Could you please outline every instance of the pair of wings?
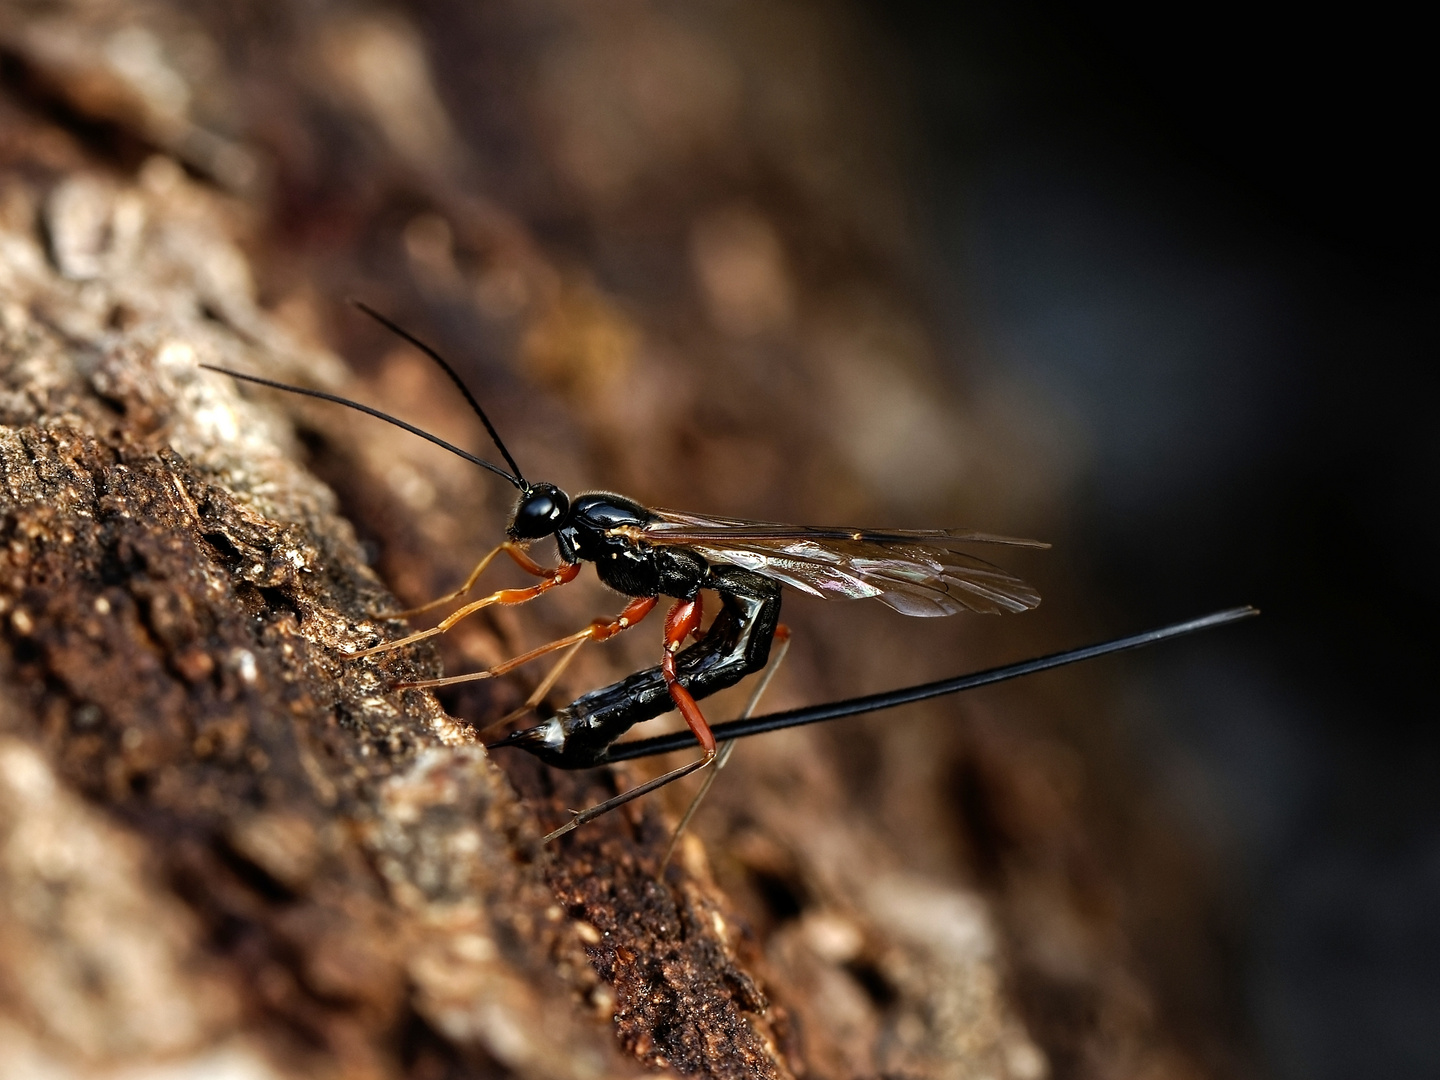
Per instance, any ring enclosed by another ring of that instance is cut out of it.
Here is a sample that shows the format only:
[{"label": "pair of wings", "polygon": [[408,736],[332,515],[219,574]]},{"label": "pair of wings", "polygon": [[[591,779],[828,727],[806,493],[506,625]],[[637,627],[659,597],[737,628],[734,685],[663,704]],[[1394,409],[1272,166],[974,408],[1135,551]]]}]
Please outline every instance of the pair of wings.
[{"label": "pair of wings", "polygon": [[965,610],[989,614],[1026,611],[1037,606],[1041,600],[1034,588],[1002,569],[957,550],[962,544],[985,543],[1046,549],[1049,544],[964,530],[915,530],[879,531],[837,527],[811,527],[702,516],[665,509],[651,509],[654,518],[637,531],[639,540],[652,545],[684,545],[713,563],[737,565],[819,597],[851,599],[873,598],[907,615],[925,617],[950,615]]}]

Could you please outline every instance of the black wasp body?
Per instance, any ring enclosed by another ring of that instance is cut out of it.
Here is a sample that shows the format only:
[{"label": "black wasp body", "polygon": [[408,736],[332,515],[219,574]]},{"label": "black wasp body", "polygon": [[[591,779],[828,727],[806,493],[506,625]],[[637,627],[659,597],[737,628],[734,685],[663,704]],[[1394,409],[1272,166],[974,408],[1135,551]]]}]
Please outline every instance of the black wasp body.
[{"label": "black wasp body", "polygon": [[[601,582],[631,599],[622,613],[478,673],[396,685],[432,687],[502,675],[549,653],[564,654],[520,709],[502,720],[517,718],[540,704],[577,649],[587,641],[603,641],[641,622],[663,596],[675,599],[665,619],[663,662],[576,699],[544,721],[489,745],[522,748],[554,767],[583,768],[682,747],[673,735],[616,744],[629,727],[673,709],[679,710],[704,756],[574,816],[546,837],[547,842],[640,795],[725,758],[696,702],[765,667],[782,632],[779,622],[782,584],[825,598],[877,600],[909,616],[945,616],[964,610],[990,614],[1025,611],[1039,604],[1039,595],[1020,579],[961,550],[975,543],[1046,547],[1040,543],[962,530],[871,530],[846,527],[812,527],[706,516],[654,508],[605,491],[582,494],[573,501],[555,485],[527,481],[468,387],[438,353],[362,303],[356,306],[423,351],[449,376],[484,425],[509,468],[491,463],[391,415],[335,395],[212,367],[239,379],[344,405],[398,426],[506,479],[521,493],[503,542],[483,558],[460,589],[400,616],[414,616],[467,595],[490,563],[503,552],[540,582],[527,588],[504,589],[463,605],[434,627],[351,654],[358,657],[400,648],[444,632],[464,617],[493,604],[520,604],[575,579],[583,563],[593,563]],[[1257,611],[1246,607],[1098,645],[940,682],[722,725],[720,735],[732,738],[884,708],[982,685],[1252,617]],[[555,542],[560,564],[546,568],[528,556],[529,544],[549,538]],[[721,606],[708,628],[701,632],[702,592],[717,593]],[[745,715],[762,692],[773,666],[761,678]]]},{"label": "black wasp body", "polygon": [[[506,479],[521,493],[503,543],[486,555],[458,591],[402,615],[410,617],[467,595],[493,559],[503,553],[540,582],[525,589],[504,589],[463,605],[434,627],[354,653],[359,657],[403,647],[443,632],[468,615],[493,604],[520,604],[575,579],[583,563],[593,563],[602,582],[631,600],[622,613],[482,672],[398,685],[428,687],[499,676],[549,653],[565,653],[516,715],[538,706],[575,651],[587,641],[603,641],[645,619],[662,596],[675,599],[665,618],[662,663],[580,697],[537,726],[515,733],[493,745],[523,748],[555,767],[584,768],[602,763],[615,740],[636,723],[678,709],[703,752],[702,758],[602,805],[601,810],[713,762],[718,745],[697,701],[765,667],[778,632],[782,584],[833,600],[873,598],[909,616],[945,616],[964,610],[986,613],[1021,612],[1039,604],[1039,594],[1009,573],[961,551],[970,544],[1046,545],[965,530],[869,530],[850,527],[813,527],[715,517],[648,507],[613,493],[591,492],[571,500],[558,486],[526,480],[479,403],[441,355],[370,308],[358,307],[427,354],[450,377],[484,425],[509,468],[482,459],[408,423],[352,400],[234,372],[224,374],[344,405],[392,423]],[[532,560],[526,548],[549,537],[555,541],[560,564],[550,569]],[[702,634],[702,593],[708,589],[719,596],[721,609]],[[550,836],[557,836],[593,814],[588,811]]]},{"label": "black wasp body", "polygon": [[[513,541],[530,541],[553,534],[560,557],[567,563],[593,562],[601,582],[618,592],[642,600],[668,596],[689,605],[697,602],[701,589],[711,589],[720,596],[721,610],[701,640],[673,656],[676,681],[694,700],[728,687],[766,665],[780,616],[781,583],[733,564],[714,566],[695,549],[682,545],[648,543],[645,529],[663,519],[658,514],[629,499],[608,492],[590,492],[571,501],[555,486],[542,483],[523,495],[507,531]],[[538,726],[515,733],[502,743],[529,751],[552,766],[585,769],[600,764],[609,746],[633,725],[678,707],[663,664],[636,673],[612,685],[584,695]]]},{"label": "black wasp body", "polygon": [[[553,531],[559,555],[566,563],[593,562],[600,580],[619,593],[638,598],[664,596],[691,601],[704,586],[708,565],[698,553],[677,547],[651,547],[637,537],[655,516],[636,502],[609,492],[590,492],[576,498]],[[565,505],[565,494],[550,484],[537,485],[535,493],[522,499],[508,533],[516,540],[542,539],[519,530],[538,522],[540,515],[524,511],[535,500],[558,508]]]}]

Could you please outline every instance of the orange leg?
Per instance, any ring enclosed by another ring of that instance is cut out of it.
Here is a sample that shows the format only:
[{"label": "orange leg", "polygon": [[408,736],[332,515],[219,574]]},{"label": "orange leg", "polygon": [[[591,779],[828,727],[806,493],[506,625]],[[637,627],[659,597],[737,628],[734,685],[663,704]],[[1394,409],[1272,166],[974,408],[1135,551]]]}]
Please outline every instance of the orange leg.
[{"label": "orange leg", "polygon": [[[503,675],[542,656],[590,641],[603,642],[641,621],[656,605],[657,597],[646,597],[633,600],[615,619],[596,619],[585,629],[531,650],[485,671],[437,679],[395,684],[397,688],[431,688],[491,678]],[[568,664],[569,656],[563,662]]]},{"label": "orange leg", "polygon": [[715,760],[717,750],[714,735],[691,693],[678,680],[674,657],[687,637],[698,634],[702,615],[702,603],[698,594],[694,601],[678,601],[667,614],[664,639],[665,647],[661,668],[671,698],[703,750],[702,757],[583,811],[575,812],[570,820],[544,837],[541,843],[548,843],[584,824],[633,800],[707,766]]},{"label": "orange leg", "polygon": [[503,552],[525,571],[537,577],[544,578],[551,576],[555,571],[538,565],[516,542],[507,540],[486,554],[475,567],[463,585],[457,590],[424,604],[389,617],[407,619],[426,612],[462,597],[470,592],[480,577],[497,556]]},{"label": "orange leg", "polygon": [[[657,878],[662,877],[682,835],[705,797],[732,755],[737,743],[732,740],[720,744],[714,766],[707,774],[676,827],[661,863]],[[790,644],[791,632],[787,625],[782,624],[776,627],[769,661],[737,719],[745,719],[752,715],[758,704],[784,659]]]},{"label": "orange leg", "polygon": [[699,629],[702,616],[702,602],[698,593],[694,600],[677,602],[667,615],[665,626],[665,651],[662,661],[662,674],[671,698],[703,750],[706,763],[716,755],[716,743],[708,723],[692,695],[677,679],[675,657],[684,641]]},{"label": "orange leg", "polygon": [[577,654],[584,641],[582,640],[570,646],[561,658],[553,666],[521,705],[507,714],[477,730],[477,734],[507,724],[524,716],[542,702]]},{"label": "orange leg", "polygon": [[558,586],[573,581],[580,571],[580,563],[564,564],[552,570],[543,570],[548,579],[528,588],[500,590],[462,607],[440,622],[436,627],[415,633],[402,638],[350,654],[353,659],[373,655],[409,645],[445,632],[461,620],[477,611],[496,604],[513,605],[527,602]]}]

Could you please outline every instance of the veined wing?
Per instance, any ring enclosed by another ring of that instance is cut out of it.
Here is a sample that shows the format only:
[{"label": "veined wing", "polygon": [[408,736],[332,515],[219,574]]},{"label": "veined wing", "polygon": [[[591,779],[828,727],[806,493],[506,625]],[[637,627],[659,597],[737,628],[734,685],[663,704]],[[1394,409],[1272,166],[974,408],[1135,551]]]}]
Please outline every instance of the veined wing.
[{"label": "veined wing", "polygon": [[957,550],[966,543],[988,543],[1044,548],[1043,543],[964,530],[872,530],[843,527],[811,527],[702,516],[656,508],[655,518],[633,534],[642,543],[689,546],[711,562],[738,565],[822,598],[873,598],[909,616],[944,616],[967,610],[985,613],[1018,612],[1036,607],[1041,598],[1031,586],[996,566]]}]

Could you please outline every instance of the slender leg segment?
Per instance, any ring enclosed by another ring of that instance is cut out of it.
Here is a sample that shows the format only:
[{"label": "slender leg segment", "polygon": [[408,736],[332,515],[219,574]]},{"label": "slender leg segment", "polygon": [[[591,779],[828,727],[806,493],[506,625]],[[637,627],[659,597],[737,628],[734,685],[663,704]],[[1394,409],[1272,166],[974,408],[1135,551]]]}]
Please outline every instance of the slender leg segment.
[{"label": "slender leg segment", "polygon": [[[732,740],[720,744],[714,767],[707,772],[699,789],[694,796],[676,827],[661,863],[659,874],[663,874],[673,855],[681,836],[733,753],[736,743]],[[776,627],[769,663],[757,681],[743,709],[737,719],[748,719],[754,712],[780,666],[789,648],[791,635],[789,627],[782,624]]]},{"label": "slender leg segment", "polygon": [[671,700],[684,719],[703,750],[702,757],[586,810],[575,813],[571,820],[547,835],[542,842],[547,843],[610,811],[698,770],[714,761],[717,753],[716,743],[709,725],[690,691],[679,680],[675,658],[686,638],[698,633],[703,612],[701,598],[697,595],[694,600],[677,602],[667,615],[665,626],[665,650],[661,666],[662,675]]},{"label": "slender leg segment", "polygon": [[543,701],[560,677],[576,656],[584,641],[579,641],[569,647],[530,694],[524,703],[504,716],[478,729],[477,733],[503,726],[520,718],[534,709]]},{"label": "slender leg segment", "polygon": [[699,629],[702,616],[702,603],[698,593],[694,600],[677,602],[667,615],[665,627],[665,650],[661,667],[662,673],[670,698],[695,736],[704,753],[706,762],[713,759],[716,753],[716,744],[708,724],[692,694],[678,679],[675,658],[685,640]]},{"label": "slender leg segment", "polygon": [[554,588],[574,580],[580,573],[581,563],[564,563],[552,570],[544,570],[547,579],[528,588],[500,590],[462,607],[431,629],[420,631],[402,638],[350,654],[353,659],[373,655],[409,645],[443,633],[463,619],[480,610],[493,605],[513,605],[527,602]]},{"label": "slender leg segment", "polygon": [[[705,586],[718,592],[722,607],[698,643],[673,654],[675,681],[697,701],[765,667],[778,621],[780,602],[780,583],[736,566],[714,566]],[[678,708],[662,663],[578,699],[535,727],[513,733],[494,745],[521,748],[553,766],[572,769],[593,767],[606,762],[610,746],[634,724]]]},{"label": "slender leg segment", "polygon": [[714,759],[708,756],[700,758],[583,811],[572,811],[574,816],[566,823],[545,836],[541,842],[548,843],[605,814],[688,775],[709,764]]},{"label": "slender leg segment", "polygon": [[[538,647],[485,671],[436,679],[394,684],[399,688],[432,688],[498,677],[543,656],[568,648],[577,648],[587,641],[603,642],[640,622],[656,605],[657,597],[636,598],[615,619],[596,619],[585,629]],[[547,677],[547,683],[552,684],[562,667],[557,664],[557,670]],[[573,656],[573,652],[560,662],[566,665]]]},{"label": "slender leg segment", "polygon": [[498,555],[505,553],[523,570],[537,577],[546,578],[555,572],[538,564],[516,542],[507,540],[490,551],[480,560],[461,587],[450,593],[429,602],[389,617],[408,619],[424,613],[467,595],[474,587],[477,581]]}]

